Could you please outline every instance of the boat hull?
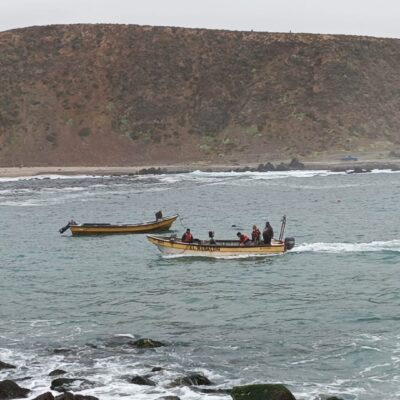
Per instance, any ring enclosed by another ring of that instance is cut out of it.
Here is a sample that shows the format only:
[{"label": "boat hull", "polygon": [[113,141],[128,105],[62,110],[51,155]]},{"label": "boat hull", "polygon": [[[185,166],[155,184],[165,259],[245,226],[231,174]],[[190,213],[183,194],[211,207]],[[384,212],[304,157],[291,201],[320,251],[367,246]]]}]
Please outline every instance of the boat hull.
[{"label": "boat hull", "polygon": [[131,234],[146,233],[165,230],[168,230],[177,218],[177,216],[173,216],[171,217],[167,217],[157,221],[152,221],[140,224],[123,224],[119,225],[105,224],[89,224],[71,225],[70,227],[72,234],[77,236],[81,235],[97,235],[120,234]]},{"label": "boat hull", "polygon": [[287,251],[284,241],[273,241],[270,246],[262,244],[246,246],[240,246],[238,241],[217,241],[216,244],[210,244],[209,241],[200,241],[196,243],[185,243],[179,240],[172,238],[168,238],[160,236],[148,235],[147,237],[149,241],[157,247],[163,255],[197,256],[204,257],[212,257],[216,258],[233,257],[264,256],[269,256],[282,254]]}]

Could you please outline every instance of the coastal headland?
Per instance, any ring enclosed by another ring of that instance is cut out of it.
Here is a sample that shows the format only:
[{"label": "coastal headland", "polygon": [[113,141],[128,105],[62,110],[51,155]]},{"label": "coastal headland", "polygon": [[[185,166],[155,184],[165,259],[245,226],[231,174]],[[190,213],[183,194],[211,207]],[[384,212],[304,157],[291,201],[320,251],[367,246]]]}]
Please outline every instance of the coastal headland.
[{"label": "coastal headland", "polygon": [[39,167],[42,172],[51,167],[54,171],[98,167],[109,171],[160,166],[170,169],[177,165],[197,169],[197,165],[213,166],[239,166],[286,162],[296,158],[304,162],[328,161],[326,154],[339,154],[332,161],[338,161],[347,154],[374,153],[384,159],[391,153],[398,156],[400,148],[400,96],[400,40],[357,36],[251,32],[128,25],[79,24],[40,26],[0,32],[0,167]]}]

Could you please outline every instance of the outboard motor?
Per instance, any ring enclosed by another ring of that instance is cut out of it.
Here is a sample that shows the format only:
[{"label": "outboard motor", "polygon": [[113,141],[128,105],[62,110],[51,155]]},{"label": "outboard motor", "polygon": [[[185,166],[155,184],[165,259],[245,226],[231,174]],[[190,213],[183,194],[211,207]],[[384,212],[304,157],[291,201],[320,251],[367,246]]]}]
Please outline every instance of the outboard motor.
[{"label": "outboard motor", "polygon": [[291,250],[295,245],[295,238],[291,237],[286,237],[284,241],[286,251],[287,250]]},{"label": "outboard motor", "polygon": [[62,234],[70,228],[70,223],[67,224],[67,225],[59,229],[59,233]]},{"label": "outboard motor", "polygon": [[210,244],[216,244],[215,240],[214,239],[214,231],[209,231],[208,233],[210,241],[209,240]]}]

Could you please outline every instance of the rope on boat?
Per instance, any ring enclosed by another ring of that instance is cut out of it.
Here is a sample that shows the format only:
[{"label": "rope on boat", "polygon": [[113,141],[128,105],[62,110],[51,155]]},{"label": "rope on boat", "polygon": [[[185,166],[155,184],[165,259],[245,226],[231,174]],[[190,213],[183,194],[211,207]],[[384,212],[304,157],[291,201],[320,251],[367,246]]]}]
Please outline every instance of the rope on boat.
[{"label": "rope on boat", "polygon": [[185,229],[185,225],[184,225],[181,217],[179,213],[177,214],[178,216],[178,218],[181,224],[183,229]]}]

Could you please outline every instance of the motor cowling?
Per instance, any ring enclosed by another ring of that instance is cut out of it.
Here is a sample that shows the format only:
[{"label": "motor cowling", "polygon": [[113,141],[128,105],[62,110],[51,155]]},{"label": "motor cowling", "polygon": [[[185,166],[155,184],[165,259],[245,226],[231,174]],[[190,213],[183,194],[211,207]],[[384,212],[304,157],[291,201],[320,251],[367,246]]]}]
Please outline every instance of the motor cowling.
[{"label": "motor cowling", "polygon": [[70,228],[70,223],[67,224],[67,225],[59,229],[59,233],[62,234],[67,230]]},{"label": "motor cowling", "polygon": [[287,250],[291,250],[295,245],[295,238],[291,237],[286,237],[284,241],[286,251]]}]

